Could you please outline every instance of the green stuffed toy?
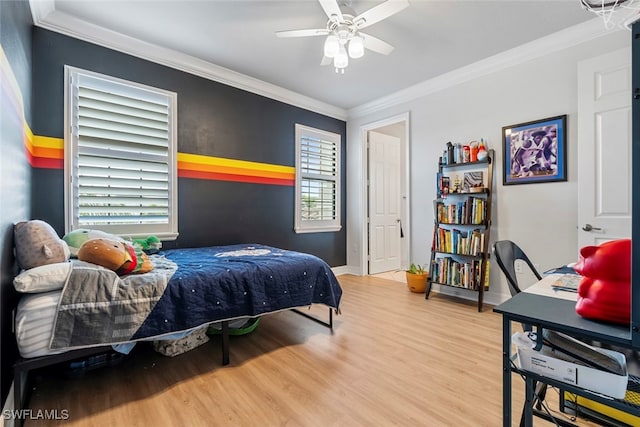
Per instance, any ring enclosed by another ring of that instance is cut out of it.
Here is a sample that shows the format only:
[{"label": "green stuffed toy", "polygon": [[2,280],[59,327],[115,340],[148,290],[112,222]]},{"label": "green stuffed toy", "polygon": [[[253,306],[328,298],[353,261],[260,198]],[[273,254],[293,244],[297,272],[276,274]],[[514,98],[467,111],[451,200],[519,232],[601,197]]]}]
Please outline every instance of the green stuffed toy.
[{"label": "green stuffed toy", "polygon": [[133,239],[133,245],[135,248],[145,252],[147,254],[157,254],[162,246],[162,244],[159,238],[155,236],[150,236],[145,239]]}]

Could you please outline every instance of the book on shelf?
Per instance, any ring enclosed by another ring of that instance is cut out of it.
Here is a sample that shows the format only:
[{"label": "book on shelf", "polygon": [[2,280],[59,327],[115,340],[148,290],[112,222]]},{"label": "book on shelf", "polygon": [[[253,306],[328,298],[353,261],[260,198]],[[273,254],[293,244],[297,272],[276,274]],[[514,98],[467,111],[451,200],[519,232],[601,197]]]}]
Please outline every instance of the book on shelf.
[{"label": "book on shelf", "polygon": [[486,219],[486,200],[476,197],[469,197],[465,200],[454,203],[446,204],[440,200],[434,200],[434,215],[437,222],[448,224],[483,224]]},{"label": "book on shelf", "polygon": [[450,187],[450,177],[440,174],[439,173],[438,182],[438,195],[442,198],[446,198],[449,193]]},{"label": "book on shelf", "polygon": [[455,228],[450,229],[439,227],[434,231],[433,249],[439,252],[443,252],[462,255],[479,256],[483,254],[485,239],[485,232],[479,229],[464,231]]},{"label": "book on shelf", "polygon": [[480,282],[481,265],[479,260],[473,260],[466,262],[458,261],[451,257],[442,257],[434,259],[430,267],[430,277],[433,282],[441,284],[469,289],[473,290],[477,290]]}]

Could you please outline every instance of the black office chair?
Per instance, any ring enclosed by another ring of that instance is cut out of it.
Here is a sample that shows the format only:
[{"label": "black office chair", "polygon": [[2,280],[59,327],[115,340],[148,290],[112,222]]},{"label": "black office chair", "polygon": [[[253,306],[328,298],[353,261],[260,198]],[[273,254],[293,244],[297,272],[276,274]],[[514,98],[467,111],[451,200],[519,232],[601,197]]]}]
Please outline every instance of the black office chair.
[{"label": "black office chair", "polygon": [[[527,264],[531,271],[539,281],[542,277],[528,257],[520,247],[512,241],[508,240],[502,240],[493,243],[493,251],[494,257],[499,267],[506,277],[511,295],[513,296],[521,292],[518,281],[515,269],[515,264],[516,260],[520,260]],[[536,408],[539,412],[542,408],[542,402],[545,398],[547,385],[543,383],[539,383],[535,385]],[[531,325],[522,324],[523,331],[532,331]],[[520,422],[522,427],[524,420],[524,411]]]},{"label": "black office chair", "polygon": [[493,246],[493,250],[494,256],[498,265],[506,277],[508,282],[511,295],[513,296],[520,292],[521,292],[515,270],[515,264],[516,260],[524,261],[538,280],[542,280],[542,277],[522,249],[512,241],[508,240],[502,240],[494,243]]}]

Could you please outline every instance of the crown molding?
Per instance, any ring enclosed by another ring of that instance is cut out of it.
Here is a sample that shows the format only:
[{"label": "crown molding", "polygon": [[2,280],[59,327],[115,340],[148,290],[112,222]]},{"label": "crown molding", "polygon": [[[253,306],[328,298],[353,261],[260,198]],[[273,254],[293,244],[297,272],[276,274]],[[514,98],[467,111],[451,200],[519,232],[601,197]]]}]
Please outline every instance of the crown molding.
[{"label": "crown molding", "polygon": [[68,14],[55,10],[54,0],[29,0],[31,8],[34,25],[49,30],[111,49],[195,75],[243,90],[341,120],[347,120],[347,111],[343,109],[300,94],[295,92],[202,60],[186,54],[139,40],[122,34],[81,20]]},{"label": "crown molding", "polygon": [[37,25],[42,19],[55,11],[55,5],[54,0],[29,0],[29,3],[33,22]]},{"label": "crown molding", "polygon": [[33,19],[36,26],[89,42],[234,87],[305,109],[342,120],[358,118],[401,104],[409,102],[439,91],[467,82],[482,76],[556,52],[617,31],[624,31],[623,27],[606,29],[601,18],[596,18],[549,35],[430,79],[356,107],[346,110],[211,63],[180,52],[142,41],[81,20],[65,13],[55,10],[55,0],[29,0]]},{"label": "crown molding", "polygon": [[611,33],[615,31],[625,31],[621,28],[606,29],[601,18],[595,18],[503,52],[433,78],[348,110],[348,118],[352,119],[364,116],[401,104],[412,101],[438,91],[464,83],[485,75],[523,63],[591,40]]}]

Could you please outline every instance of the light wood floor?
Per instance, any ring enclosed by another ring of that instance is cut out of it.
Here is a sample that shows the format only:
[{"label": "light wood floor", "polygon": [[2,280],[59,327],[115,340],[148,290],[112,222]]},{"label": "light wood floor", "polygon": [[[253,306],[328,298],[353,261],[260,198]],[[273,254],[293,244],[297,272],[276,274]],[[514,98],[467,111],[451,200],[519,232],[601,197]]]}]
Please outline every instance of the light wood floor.
[{"label": "light wood floor", "polygon": [[[148,346],[139,345],[129,358],[116,367],[96,369],[78,377],[68,377],[60,369],[40,371],[36,376],[30,404],[32,410],[68,409],[69,419],[63,424],[74,426],[477,426],[501,426],[502,417],[501,317],[489,307],[479,314],[475,304],[434,294],[426,301],[423,294],[413,294],[401,283],[385,279],[344,275],[339,277],[344,291],[340,315],[336,316],[333,335],[328,329],[292,312],[284,312],[266,316],[252,334],[231,338],[231,364],[222,367],[219,338],[215,337],[208,343],[183,355],[171,358],[153,352]],[[514,419],[518,421],[523,397],[523,380],[514,377]],[[557,410],[557,393],[549,391],[551,409]],[[51,421],[28,421],[27,426],[52,425]],[[535,426],[552,425],[536,418]],[[312,310],[326,316],[326,309]]]}]

